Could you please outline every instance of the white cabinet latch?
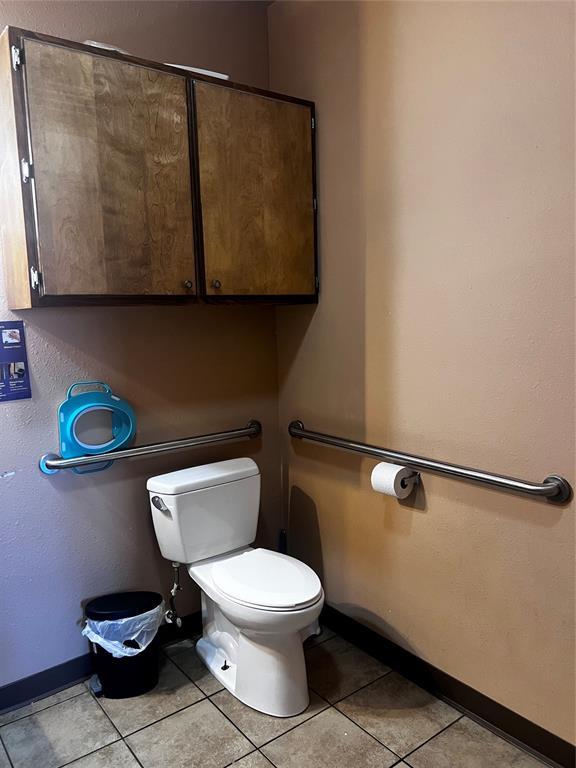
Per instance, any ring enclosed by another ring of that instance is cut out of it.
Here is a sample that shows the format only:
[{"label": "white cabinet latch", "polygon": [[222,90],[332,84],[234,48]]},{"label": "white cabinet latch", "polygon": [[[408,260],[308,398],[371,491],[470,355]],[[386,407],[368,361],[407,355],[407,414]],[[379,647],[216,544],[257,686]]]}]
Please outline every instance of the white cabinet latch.
[{"label": "white cabinet latch", "polygon": [[30,281],[32,290],[38,290],[40,282],[40,274],[38,270],[33,266],[30,269]]},{"label": "white cabinet latch", "polygon": [[11,46],[11,51],[12,67],[14,71],[18,71],[21,67],[22,63],[21,56],[21,50],[16,45]]},{"label": "white cabinet latch", "polygon": [[27,159],[23,158],[21,160],[21,177],[23,183],[28,183],[31,177],[31,165]]}]

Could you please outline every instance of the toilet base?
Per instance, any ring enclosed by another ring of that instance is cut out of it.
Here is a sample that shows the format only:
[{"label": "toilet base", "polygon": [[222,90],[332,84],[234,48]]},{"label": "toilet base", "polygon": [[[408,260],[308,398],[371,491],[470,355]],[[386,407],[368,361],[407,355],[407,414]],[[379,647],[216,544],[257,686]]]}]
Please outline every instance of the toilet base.
[{"label": "toilet base", "polygon": [[196,650],[199,656],[213,676],[227,689],[232,693],[235,693],[236,681],[236,664],[231,662],[222,649],[218,647],[208,639],[201,637],[196,644]]},{"label": "toilet base", "polygon": [[276,717],[290,717],[302,712],[308,707],[309,697],[302,641],[311,635],[320,633],[317,621],[295,633],[283,634],[265,633],[247,629],[240,630],[231,623],[214,602],[202,593],[203,637],[195,644],[198,654],[214,677],[239,700],[256,710]]}]

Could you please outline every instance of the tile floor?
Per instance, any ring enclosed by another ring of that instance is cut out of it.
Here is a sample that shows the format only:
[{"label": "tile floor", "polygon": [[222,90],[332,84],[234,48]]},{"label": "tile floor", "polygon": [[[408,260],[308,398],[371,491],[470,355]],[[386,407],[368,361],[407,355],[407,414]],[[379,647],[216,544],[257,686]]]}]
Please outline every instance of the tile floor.
[{"label": "tile floor", "polygon": [[311,692],[309,709],[294,718],[278,719],[255,712],[235,699],[206,671],[195,652],[193,641],[184,641],[164,648],[159,687],[145,696],[125,700],[95,699],[83,683],[19,709],[0,716],[0,768],[172,768],[312,768],[485,768],[537,768],[543,764],[429,694],[328,630],[308,644],[306,652]]}]

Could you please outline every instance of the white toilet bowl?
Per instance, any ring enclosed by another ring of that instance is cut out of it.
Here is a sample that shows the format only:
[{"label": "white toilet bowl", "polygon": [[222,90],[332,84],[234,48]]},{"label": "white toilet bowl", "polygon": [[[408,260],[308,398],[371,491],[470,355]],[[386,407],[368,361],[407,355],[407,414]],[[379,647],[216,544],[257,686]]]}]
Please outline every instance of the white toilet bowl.
[{"label": "white toilet bowl", "polygon": [[293,558],[263,549],[245,549],[188,566],[189,573],[202,590],[203,636],[197,643],[197,651],[213,675],[235,696],[253,708],[274,716],[287,717],[303,712],[309,703],[306,673],[302,643],[309,636],[319,631],[318,620],[324,601],[324,595],[319,579],[311,569]]},{"label": "white toilet bowl", "polygon": [[249,706],[268,714],[283,717],[292,716],[306,710],[309,700],[302,642],[310,635],[319,632],[318,618],[324,602],[324,595],[320,581],[312,569],[294,558],[264,549],[253,549],[249,545],[255,540],[259,509],[260,473],[253,459],[241,458],[187,469],[151,478],[147,483],[155,532],[163,556],[171,561],[185,564],[191,577],[202,590],[203,637],[197,643],[198,653],[214,676],[234,695]]}]

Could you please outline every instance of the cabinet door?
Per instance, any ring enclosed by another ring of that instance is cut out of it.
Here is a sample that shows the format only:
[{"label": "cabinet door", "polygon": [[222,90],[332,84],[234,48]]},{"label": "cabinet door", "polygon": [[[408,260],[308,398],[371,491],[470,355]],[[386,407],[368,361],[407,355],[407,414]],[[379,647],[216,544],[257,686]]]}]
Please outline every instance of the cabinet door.
[{"label": "cabinet door", "polygon": [[194,293],[195,280],[186,78],[101,56],[29,39],[25,41],[25,69],[37,218],[38,253],[43,295],[173,295]]},{"label": "cabinet door", "polygon": [[283,296],[314,295],[316,291],[314,216],[312,113],[309,106],[202,82],[194,82],[203,234],[204,274],[207,296]]}]

